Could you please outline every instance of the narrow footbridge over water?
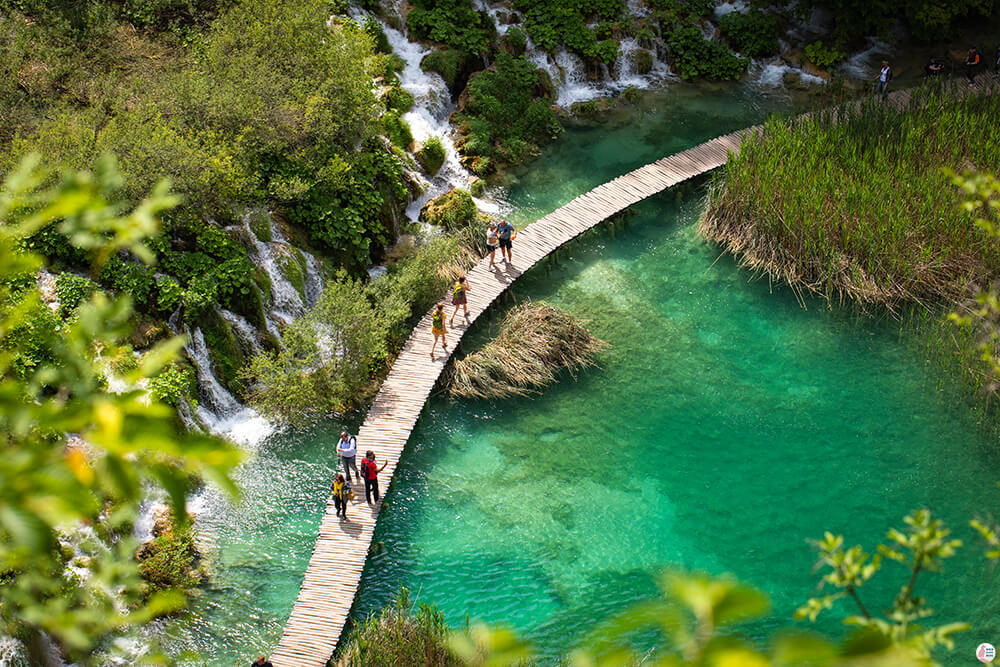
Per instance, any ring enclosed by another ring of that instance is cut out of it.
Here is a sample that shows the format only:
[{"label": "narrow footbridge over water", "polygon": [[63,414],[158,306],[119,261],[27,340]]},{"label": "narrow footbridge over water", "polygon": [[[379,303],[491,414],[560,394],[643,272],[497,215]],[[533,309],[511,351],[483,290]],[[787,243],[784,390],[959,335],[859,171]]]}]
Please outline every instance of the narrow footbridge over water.
[{"label": "narrow footbridge over water", "polygon": [[[426,401],[462,335],[517,278],[561,246],[619,212],[674,185],[724,165],[731,151],[737,153],[745,137],[761,132],[759,125],[714,139],[629,172],[582,195],[519,231],[513,247],[513,266],[490,270],[485,259],[467,273],[472,290],[468,293],[469,323],[448,330],[450,348],[431,361],[429,353],[433,342],[430,311],[417,324],[380,389],[357,436],[359,451],[373,450],[378,460],[387,464],[380,478],[386,489]],[[352,607],[372,541],[381,502],[372,507],[356,500],[349,509],[350,519],[345,523],[336,515],[333,500],[329,496],[318,531],[318,536],[299,594],[271,660],[278,667],[325,665],[336,647]],[[902,90],[889,95],[892,103],[902,105],[909,103],[910,91]],[[977,88],[993,85],[984,81]]]}]

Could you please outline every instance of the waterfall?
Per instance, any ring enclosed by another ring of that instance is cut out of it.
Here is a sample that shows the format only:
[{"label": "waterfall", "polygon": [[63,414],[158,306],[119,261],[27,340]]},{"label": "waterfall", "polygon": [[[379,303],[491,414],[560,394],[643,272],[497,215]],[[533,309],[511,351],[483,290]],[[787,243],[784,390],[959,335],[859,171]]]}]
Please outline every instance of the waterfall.
[{"label": "waterfall", "polygon": [[243,317],[226,309],[220,308],[218,312],[223,319],[230,324],[243,352],[250,356],[263,352],[263,348],[260,342],[256,329]]},{"label": "waterfall", "polygon": [[255,411],[239,403],[219,382],[213,374],[208,348],[200,328],[195,328],[194,333],[189,333],[190,343],[184,348],[197,374],[199,402],[194,410],[199,422],[212,433],[229,438],[235,442],[249,446],[257,445],[274,431],[274,426]]}]

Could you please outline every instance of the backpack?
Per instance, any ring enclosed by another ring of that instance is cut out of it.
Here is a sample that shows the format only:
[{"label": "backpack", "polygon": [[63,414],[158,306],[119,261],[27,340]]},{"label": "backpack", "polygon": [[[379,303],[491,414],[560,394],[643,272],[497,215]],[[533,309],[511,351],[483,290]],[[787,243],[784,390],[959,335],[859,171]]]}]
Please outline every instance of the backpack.
[{"label": "backpack", "polygon": [[375,464],[367,458],[363,458],[361,462],[362,478],[367,480],[372,478],[377,475],[377,471],[373,471],[372,468]]},{"label": "backpack", "polygon": [[452,297],[457,299],[462,297],[465,288],[463,283],[456,282],[453,288]]}]

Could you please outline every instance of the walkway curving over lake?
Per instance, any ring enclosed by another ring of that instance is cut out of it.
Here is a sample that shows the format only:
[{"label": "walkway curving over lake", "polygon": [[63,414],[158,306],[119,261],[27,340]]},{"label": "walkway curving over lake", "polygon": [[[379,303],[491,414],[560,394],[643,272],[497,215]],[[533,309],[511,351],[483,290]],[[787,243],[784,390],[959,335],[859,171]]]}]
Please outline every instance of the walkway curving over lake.
[{"label": "walkway curving over lake", "polygon": [[[452,351],[467,329],[517,278],[555,250],[615,214],[674,185],[722,166],[731,152],[738,152],[744,137],[760,132],[760,125],[720,137],[642,167],[594,189],[524,228],[514,242],[514,266],[489,270],[485,259],[467,273],[472,288],[468,295],[469,325],[462,324],[449,330],[450,349],[432,361],[429,355],[432,343],[431,312],[425,314],[405,344],[381,388],[357,436],[359,452],[374,451],[379,461],[388,463],[381,477],[381,488],[387,489],[411,432]],[[372,508],[364,503],[363,491],[349,509],[350,520],[344,523],[336,515],[332,498],[328,498],[317,541],[295,604],[271,660],[278,667],[325,665],[337,644],[351,610],[368,555],[381,503]],[[892,102],[903,105],[910,100],[908,90],[891,94]]]}]

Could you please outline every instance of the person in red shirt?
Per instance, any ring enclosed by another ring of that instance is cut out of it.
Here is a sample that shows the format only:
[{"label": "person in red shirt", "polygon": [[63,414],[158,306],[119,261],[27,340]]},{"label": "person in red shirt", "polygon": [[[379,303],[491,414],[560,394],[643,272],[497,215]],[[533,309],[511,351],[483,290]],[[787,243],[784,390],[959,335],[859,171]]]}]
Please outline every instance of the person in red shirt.
[{"label": "person in red shirt", "polygon": [[361,462],[361,469],[365,487],[366,501],[372,505],[372,496],[373,494],[375,503],[379,502],[380,496],[377,475],[386,467],[387,461],[379,468],[375,460],[375,454],[369,450]]}]

